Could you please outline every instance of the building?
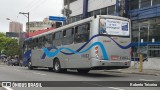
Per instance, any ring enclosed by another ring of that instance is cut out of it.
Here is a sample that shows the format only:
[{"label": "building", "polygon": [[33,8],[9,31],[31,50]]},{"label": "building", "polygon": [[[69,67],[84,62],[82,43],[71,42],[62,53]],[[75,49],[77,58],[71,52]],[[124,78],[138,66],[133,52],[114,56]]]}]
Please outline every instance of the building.
[{"label": "building", "polygon": [[[29,27],[30,25],[29,29],[31,29],[29,31],[30,33],[33,32],[44,29],[55,28],[56,28],[56,22],[52,21],[47,18],[46,18],[42,21],[35,21],[29,22]],[[28,30],[28,21],[26,24],[26,30]],[[62,24],[61,23],[61,25],[62,25]]]},{"label": "building", "polygon": [[[88,17],[96,15],[115,15],[116,13],[116,0],[68,0],[70,1],[69,6],[70,9],[72,13],[70,15],[70,21],[69,21],[70,23],[78,21],[84,18],[84,17]],[[64,7],[66,10],[67,6],[67,0],[64,0]]]},{"label": "building", "polygon": [[18,32],[16,33],[22,32],[23,26],[22,24],[18,22],[13,21],[9,23],[9,32]]},{"label": "building", "polygon": [[[143,41],[143,43],[147,42],[151,43],[155,43],[155,45],[153,46],[152,50],[147,50],[148,48],[147,46],[141,47],[141,51],[146,51],[143,53],[149,53],[147,54],[151,57],[160,57],[160,47],[158,46],[154,46],[157,44],[159,44],[160,40],[160,0],[127,0],[129,4],[129,8],[128,13],[129,18],[132,20],[132,42],[138,42]],[[134,51],[136,52],[137,51],[137,47],[134,47],[133,50]]]},{"label": "building", "polygon": [[23,24],[22,24],[18,22],[13,21],[9,23],[9,32],[6,32],[6,37],[13,38],[11,39],[16,39],[19,44],[20,44],[20,39],[22,38],[19,37],[20,35],[23,31]]},{"label": "building", "polygon": [[[69,19],[70,23],[81,20],[82,19],[96,15],[114,15],[126,17],[131,19],[131,23],[132,43],[134,42],[136,43],[140,43],[140,46],[136,46],[132,47],[133,52],[136,53],[142,52],[143,53],[147,55],[156,57],[160,57],[160,47],[156,48],[157,50],[151,49],[153,50],[148,50],[148,45],[151,44],[160,44],[160,0],[69,0],[69,4],[68,5],[67,0],[64,0],[64,9],[68,8],[70,9],[72,13],[68,16],[70,16]],[[141,43],[143,43],[143,46],[141,46]]]}]

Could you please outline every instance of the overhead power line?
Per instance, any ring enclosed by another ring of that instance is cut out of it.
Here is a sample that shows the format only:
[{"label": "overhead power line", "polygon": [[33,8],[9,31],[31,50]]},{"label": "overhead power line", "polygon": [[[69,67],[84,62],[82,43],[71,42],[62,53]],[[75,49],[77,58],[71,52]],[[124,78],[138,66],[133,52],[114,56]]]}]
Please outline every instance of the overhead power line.
[{"label": "overhead power line", "polygon": [[34,5],[40,1],[41,0],[33,0],[25,6],[22,11],[25,11],[27,8],[27,10],[33,7],[34,6],[36,6]]}]

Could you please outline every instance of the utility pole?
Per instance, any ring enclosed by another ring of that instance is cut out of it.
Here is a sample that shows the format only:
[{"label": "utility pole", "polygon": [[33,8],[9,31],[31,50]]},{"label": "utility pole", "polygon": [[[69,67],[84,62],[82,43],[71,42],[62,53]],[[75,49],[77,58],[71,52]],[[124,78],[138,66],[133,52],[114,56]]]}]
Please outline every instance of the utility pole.
[{"label": "utility pole", "polygon": [[[67,7],[69,13],[70,7],[70,0],[67,0]],[[69,18],[70,20],[70,13],[66,14],[67,16],[67,23],[70,23]]]},{"label": "utility pole", "polygon": [[70,9],[70,0],[63,0],[66,1],[67,8],[65,8],[62,10],[62,14],[66,16],[67,18],[66,24],[67,23],[68,25],[70,22],[70,15],[72,12]]},{"label": "utility pole", "polygon": [[[19,13],[19,14],[23,14],[23,15],[28,18],[28,30],[26,30],[27,34],[27,39],[29,36],[30,29],[29,22],[29,11],[28,13],[20,12]],[[27,15],[28,16],[26,16],[26,15]]]}]

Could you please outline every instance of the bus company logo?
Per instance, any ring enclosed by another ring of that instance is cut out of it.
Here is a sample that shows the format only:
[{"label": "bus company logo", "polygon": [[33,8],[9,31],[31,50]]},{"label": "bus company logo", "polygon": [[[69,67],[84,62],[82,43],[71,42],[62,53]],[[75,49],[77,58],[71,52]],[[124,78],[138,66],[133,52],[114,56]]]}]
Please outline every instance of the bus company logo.
[{"label": "bus company logo", "polygon": [[2,87],[11,87],[11,82],[2,82]]}]

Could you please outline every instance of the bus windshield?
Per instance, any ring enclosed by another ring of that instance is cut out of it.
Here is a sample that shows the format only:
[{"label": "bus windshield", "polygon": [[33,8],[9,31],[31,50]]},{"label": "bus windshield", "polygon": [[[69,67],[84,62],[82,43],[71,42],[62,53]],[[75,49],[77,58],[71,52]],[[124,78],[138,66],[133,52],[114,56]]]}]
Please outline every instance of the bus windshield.
[{"label": "bus windshield", "polygon": [[112,35],[119,36],[129,36],[130,32],[129,34],[129,21],[120,20],[112,19],[103,19],[105,18],[101,19],[100,20],[99,33],[102,34]]}]

